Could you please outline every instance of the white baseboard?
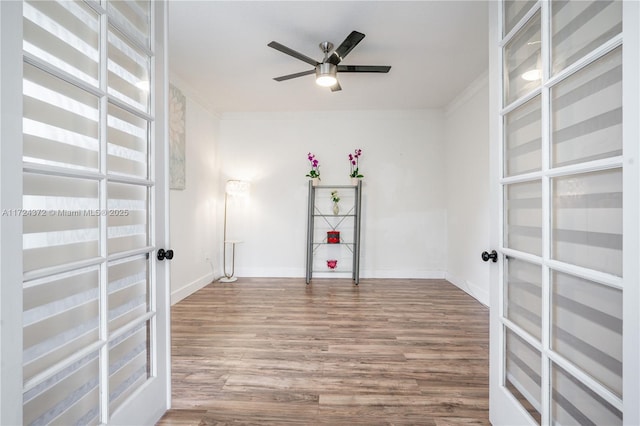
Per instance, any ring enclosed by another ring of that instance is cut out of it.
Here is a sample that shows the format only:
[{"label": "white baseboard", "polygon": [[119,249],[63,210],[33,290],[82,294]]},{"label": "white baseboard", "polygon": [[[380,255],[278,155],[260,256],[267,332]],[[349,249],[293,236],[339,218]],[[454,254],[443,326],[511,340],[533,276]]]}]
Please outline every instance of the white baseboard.
[{"label": "white baseboard", "polygon": [[[360,278],[379,278],[402,279],[445,279],[445,271],[418,270],[409,271],[405,270],[368,270],[360,269]],[[305,277],[305,270],[301,268],[245,268],[236,270],[236,276],[243,277],[283,277],[298,278]],[[351,272],[332,272],[328,270],[325,272],[314,272],[313,276],[317,278],[351,278]]]},{"label": "white baseboard", "polygon": [[448,273],[445,274],[445,279],[461,289],[484,305],[489,307],[490,299],[489,294],[486,290],[479,286],[467,280],[464,280],[458,277],[456,277]]},{"label": "white baseboard", "polygon": [[361,271],[360,276],[362,278],[372,278],[415,279],[445,279],[445,271],[417,270],[410,271],[406,270],[368,270],[366,271]]},{"label": "white baseboard", "polygon": [[239,277],[256,278],[275,278],[273,277],[282,278],[296,278],[305,277],[305,272],[304,268],[236,268],[235,276]]},{"label": "white baseboard", "polygon": [[171,292],[171,306],[183,299],[200,289],[212,282],[214,278],[213,272],[202,277]]}]

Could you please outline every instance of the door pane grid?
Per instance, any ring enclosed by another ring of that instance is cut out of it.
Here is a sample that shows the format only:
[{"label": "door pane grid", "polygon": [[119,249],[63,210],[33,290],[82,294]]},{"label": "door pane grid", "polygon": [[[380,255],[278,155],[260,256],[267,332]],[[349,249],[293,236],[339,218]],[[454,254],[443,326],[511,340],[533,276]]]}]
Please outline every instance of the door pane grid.
[{"label": "door pane grid", "polygon": [[[547,424],[621,424],[622,342],[622,292],[618,285],[622,269],[621,104],[621,49],[614,44],[621,30],[621,6],[603,2],[569,2],[542,2],[538,12],[515,10],[509,13],[533,17],[502,42],[505,68],[503,82],[503,194],[503,251],[504,282],[501,313],[504,326],[504,384],[529,413],[533,422]],[[513,348],[529,344],[541,350],[532,362],[539,375],[517,373],[518,359]],[[602,34],[580,46],[575,41],[591,33],[583,29],[597,21]],[[518,81],[532,67],[537,68],[539,79]],[[537,64],[531,59],[535,52],[525,53],[537,42],[539,47]],[[583,17],[572,18],[576,8],[583,8]],[[537,377],[536,391],[531,393],[531,377]],[[592,300],[584,298],[586,294],[601,294]],[[530,90],[536,84],[541,84],[540,93]],[[558,49],[568,55],[558,60]],[[534,107],[534,99],[540,99],[541,107]],[[504,8],[513,6],[506,0]]]},{"label": "door pane grid", "polygon": [[[111,413],[151,377],[153,358],[151,269],[156,264],[150,260],[150,194],[153,183],[149,179],[149,166],[151,125],[149,83],[151,75],[151,3],[142,1],[131,6],[123,2],[104,8],[79,2],[26,2],[23,9],[24,27],[24,178],[23,208],[32,212],[23,222],[24,294],[23,319],[24,363],[23,424],[107,424]],[[129,27],[125,36],[115,34],[118,23],[110,27],[106,13],[118,13],[118,22]],[[109,96],[117,96],[121,101],[109,102]],[[110,183],[112,174],[117,174],[116,183]],[[131,43],[131,34],[141,40]],[[118,242],[117,249],[113,247],[109,240]]]},{"label": "door pane grid", "polygon": [[[106,240],[109,259],[107,297],[109,308],[107,321],[110,337],[107,349],[109,362],[105,379],[109,389],[105,403],[112,413],[153,376],[155,365],[153,354],[155,330],[152,326],[155,320],[152,279],[154,260],[148,251],[141,255],[134,252],[151,246],[151,197],[153,184],[151,180],[151,126],[153,116],[151,83],[153,79],[152,70],[151,1],[140,0],[129,2],[110,2],[107,7],[110,12],[108,31],[109,48],[107,62],[109,87],[107,91],[109,100],[107,133],[108,155],[105,172],[108,176],[107,189],[109,196],[107,209],[118,214],[107,217]],[[133,252],[122,258],[122,252]]]}]

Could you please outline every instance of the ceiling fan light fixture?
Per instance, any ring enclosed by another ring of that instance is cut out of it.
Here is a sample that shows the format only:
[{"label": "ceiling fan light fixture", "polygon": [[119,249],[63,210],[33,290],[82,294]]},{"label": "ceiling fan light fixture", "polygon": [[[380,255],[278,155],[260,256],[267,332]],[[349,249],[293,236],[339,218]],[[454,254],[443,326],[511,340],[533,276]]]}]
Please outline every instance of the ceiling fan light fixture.
[{"label": "ceiling fan light fixture", "polygon": [[325,62],[326,63],[321,63],[316,66],[316,83],[321,86],[326,87],[330,87],[336,84],[337,80],[336,73],[337,75],[337,66],[331,63]]}]

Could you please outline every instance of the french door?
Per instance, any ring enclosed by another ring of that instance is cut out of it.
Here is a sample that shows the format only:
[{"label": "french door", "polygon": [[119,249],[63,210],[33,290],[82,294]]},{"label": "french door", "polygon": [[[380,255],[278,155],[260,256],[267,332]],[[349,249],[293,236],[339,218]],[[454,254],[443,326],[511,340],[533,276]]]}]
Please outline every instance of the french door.
[{"label": "french door", "polygon": [[493,87],[493,150],[495,226],[492,236],[500,254],[493,276],[491,324],[491,422],[496,425],[533,424],[613,425],[638,423],[638,332],[638,229],[638,78],[638,2],[569,0],[565,1],[504,1],[492,4],[491,76]]},{"label": "french door", "polygon": [[2,23],[12,21],[12,28],[2,31],[3,42],[18,39],[5,53],[21,56],[20,66],[13,75],[13,91],[3,78],[3,96],[13,96],[20,107],[19,138],[13,137],[13,158],[2,157],[2,168],[13,160],[22,166],[11,194],[3,195],[3,221],[21,230],[18,242],[13,236],[14,266],[3,263],[3,268],[20,268],[20,282],[2,283],[12,286],[16,303],[21,300],[21,320],[9,319],[11,327],[20,326],[19,349],[6,347],[6,336],[16,331],[3,325],[2,357],[16,364],[19,359],[21,370],[10,373],[4,389],[20,396],[12,399],[21,404],[20,414],[3,397],[1,418],[9,424],[150,424],[159,418],[169,405],[168,284],[166,265],[155,260],[156,244],[165,242],[166,235],[165,122],[166,89],[165,40],[165,2],[142,1],[26,1],[2,8]]}]

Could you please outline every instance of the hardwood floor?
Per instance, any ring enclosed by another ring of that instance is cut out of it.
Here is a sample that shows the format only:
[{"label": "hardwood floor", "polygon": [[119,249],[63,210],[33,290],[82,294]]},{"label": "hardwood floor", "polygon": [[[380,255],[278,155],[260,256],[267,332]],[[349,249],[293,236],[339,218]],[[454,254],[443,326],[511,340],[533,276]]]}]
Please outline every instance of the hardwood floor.
[{"label": "hardwood floor", "polygon": [[488,424],[488,309],[456,287],[443,280],[362,279],[357,287],[349,280],[315,279],[308,287],[302,279],[261,279],[241,279],[233,284],[212,283],[172,307],[172,409],[160,420],[159,425],[287,424],[375,425],[392,424],[435,425]]}]

